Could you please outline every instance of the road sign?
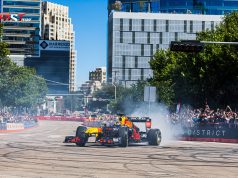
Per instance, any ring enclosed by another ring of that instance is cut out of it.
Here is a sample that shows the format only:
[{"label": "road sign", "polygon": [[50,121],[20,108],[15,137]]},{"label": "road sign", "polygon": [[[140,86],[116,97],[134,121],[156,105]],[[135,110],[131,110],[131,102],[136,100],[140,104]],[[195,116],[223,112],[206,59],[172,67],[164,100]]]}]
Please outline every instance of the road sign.
[{"label": "road sign", "polygon": [[144,89],[144,101],[147,102],[156,102],[156,87],[152,86],[145,86]]}]

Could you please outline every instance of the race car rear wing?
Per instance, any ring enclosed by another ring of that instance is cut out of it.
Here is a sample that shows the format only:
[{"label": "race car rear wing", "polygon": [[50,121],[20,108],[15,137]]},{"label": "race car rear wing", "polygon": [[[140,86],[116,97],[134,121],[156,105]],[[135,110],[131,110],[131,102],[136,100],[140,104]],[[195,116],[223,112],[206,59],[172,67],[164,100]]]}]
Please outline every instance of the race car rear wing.
[{"label": "race car rear wing", "polygon": [[140,117],[142,118],[138,117],[128,117],[128,119],[132,122],[151,122],[151,118],[147,117]]}]

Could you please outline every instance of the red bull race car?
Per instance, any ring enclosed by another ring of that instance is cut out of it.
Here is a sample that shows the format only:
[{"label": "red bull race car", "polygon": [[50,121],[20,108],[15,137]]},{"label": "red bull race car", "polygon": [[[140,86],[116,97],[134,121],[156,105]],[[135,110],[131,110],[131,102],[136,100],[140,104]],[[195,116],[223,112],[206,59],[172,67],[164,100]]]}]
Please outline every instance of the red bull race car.
[{"label": "red bull race car", "polygon": [[[84,126],[78,126],[76,132],[76,136],[66,136],[64,143],[74,143],[78,146],[83,147],[86,143],[91,142],[99,143],[102,145],[106,145],[108,146],[113,145],[117,145],[121,147],[127,147],[129,143],[140,143],[145,142],[151,145],[156,145],[156,146],[160,145],[161,139],[161,131],[158,129],[151,129],[151,119],[148,117],[141,117],[143,118],[135,117],[131,117],[121,116],[119,120],[112,125],[108,127],[106,123],[100,127],[90,127],[88,128]],[[141,126],[139,129],[139,125],[142,126],[142,125],[146,128],[142,129]]]}]

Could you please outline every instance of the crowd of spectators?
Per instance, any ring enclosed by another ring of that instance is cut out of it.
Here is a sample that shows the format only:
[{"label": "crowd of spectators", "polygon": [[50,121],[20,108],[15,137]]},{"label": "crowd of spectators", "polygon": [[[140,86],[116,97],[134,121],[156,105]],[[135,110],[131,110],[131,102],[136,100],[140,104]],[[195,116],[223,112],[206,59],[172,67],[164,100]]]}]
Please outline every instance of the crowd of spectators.
[{"label": "crowd of spectators", "polygon": [[224,109],[220,109],[218,108],[215,110],[212,109],[207,105],[206,104],[204,108],[196,109],[191,109],[190,107],[186,107],[182,108],[179,112],[175,113],[171,113],[169,117],[171,123],[176,124],[180,124],[184,126],[207,125],[205,124],[216,125],[220,125],[232,127],[237,127],[238,129],[238,112],[234,111],[233,112],[229,105]]},{"label": "crowd of spectators", "polygon": [[19,115],[13,114],[9,112],[0,112],[0,122],[1,124],[8,123],[22,123],[28,121],[36,121],[33,117],[27,114],[23,115]]}]

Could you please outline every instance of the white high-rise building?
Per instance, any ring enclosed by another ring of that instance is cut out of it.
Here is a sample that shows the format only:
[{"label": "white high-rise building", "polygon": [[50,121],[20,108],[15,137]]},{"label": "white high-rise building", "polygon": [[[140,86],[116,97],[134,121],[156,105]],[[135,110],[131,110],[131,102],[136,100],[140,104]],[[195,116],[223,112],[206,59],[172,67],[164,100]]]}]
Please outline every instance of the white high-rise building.
[{"label": "white high-rise building", "polygon": [[195,40],[197,32],[199,32],[214,29],[221,21],[223,16],[219,15],[209,15],[187,14],[173,14],[151,13],[138,13],[116,12],[112,12],[109,17],[108,24],[108,49],[107,72],[107,80],[114,83],[119,83],[127,87],[129,87],[140,80],[145,80],[154,76],[149,63],[155,53],[159,49],[168,49],[171,41],[188,40]]},{"label": "white high-rise building", "polygon": [[61,5],[49,2],[42,2],[42,22],[41,35],[42,39],[47,40],[65,40],[70,41],[70,75],[69,88],[70,92],[75,91],[76,89],[76,68],[77,56],[77,52],[75,48],[75,34],[71,20],[71,18],[69,18],[69,8],[66,6]]}]

